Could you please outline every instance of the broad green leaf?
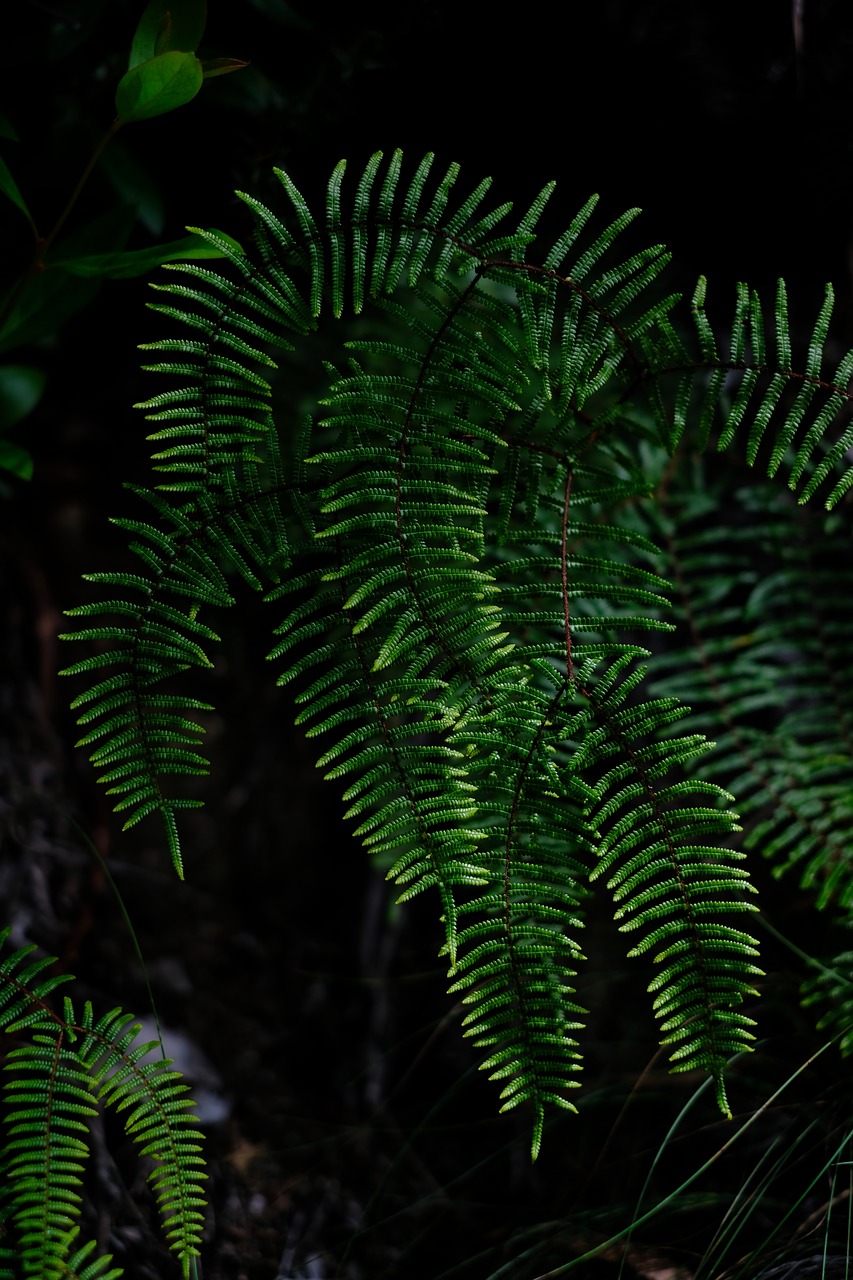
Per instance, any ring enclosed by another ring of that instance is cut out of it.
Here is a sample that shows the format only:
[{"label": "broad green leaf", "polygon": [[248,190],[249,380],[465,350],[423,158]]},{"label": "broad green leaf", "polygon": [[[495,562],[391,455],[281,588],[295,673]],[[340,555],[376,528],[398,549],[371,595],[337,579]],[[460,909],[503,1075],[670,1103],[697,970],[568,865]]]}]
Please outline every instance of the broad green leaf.
[{"label": "broad green leaf", "polygon": [[0,189],[20,210],[33,226],[34,221],[15,181],[4,160],[0,156]]},{"label": "broad green leaf", "polygon": [[44,388],[46,376],[43,370],[33,366],[23,365],[0,366],[0,432],[10,428],[29,414],[40,398]]},{"label": "broad green leaf", "polygon": [[206,0],[150,0],[141,17],[133,39],[128,67],[132,69],[164,53],[172,51],[195,52],[203,35],[206,19]]},{"label": "broad green leaf", "polygon": [[156,56],[130,69],[119,83],[116,93],[116,107],[120,121],[124,124],[152,118],[164,114],[185,104],[195,97],[201,87],[203,76],[201,64],[192,52],[171,51]]},{"label": "broad green leaf", "polygon": [[[28,280],[5,323],[0,334],[0,351],[5,351],[33,342],[37,342],[56,334],[65,322],[90,302],[100,283],[98,279],[79,280],[59,269],[39,272]],[[0,311],[4,301],[0,298]]]},{"label": "broad green leaf", "polygon": [[18,141],[18,135],[6,113],[0,112],[0,137],[13,141]]},{"label": "broad green leaf", "polygon": [[[211,258],[219,258],[226,256],[198,234],[193,234],[181,239],[139,250],[120,251],[57,261],[54,265],[78,276],[99,276],[117,279],[142,275],[166,262]],[[244,250],[240,244],[217,229],[215,234],[226,241],[235,252],[242,254]]]},{"label": "broad green leaf", "polygon": [[27,450],[15,443],[0,437],[0,467],[12,473],[25,480],[31,480],[33,472],[33,459]]}]

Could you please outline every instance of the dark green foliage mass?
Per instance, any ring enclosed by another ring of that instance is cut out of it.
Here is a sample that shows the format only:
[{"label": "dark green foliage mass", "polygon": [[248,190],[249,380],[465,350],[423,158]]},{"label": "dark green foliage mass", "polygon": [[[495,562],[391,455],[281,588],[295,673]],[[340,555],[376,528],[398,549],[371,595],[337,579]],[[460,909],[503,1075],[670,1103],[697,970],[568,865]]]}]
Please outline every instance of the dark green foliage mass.
[{"label": "dark green foliage mass", "polygon": [[[591,200],[550,248],[534,243],[549,187],[520,219],[484,204],[489,182],[456,199],[457,165],[434,177],[430,155],[405,179],[400,153],[375,155],[354,182],[336,167],[319,218],[283,171],[281,212],[244,195],[256,218],[255,253],[245,256],[211,234],[231,270],[179,265],[154,307],[178,324],[174,336],[147,344],[169,386],[145,402],[160,483],[146,494],[149,517],[122,517],[140,568],[95,576],[110,598],[71,611],[87,623],[75,636],[99,647],[68,670],[94,681],[76,700],[86,744],[128,825],[157,812],[182,875],[177,814],[199,800],[171,791],[171,776],[204,772],[198,700],[180,673],[209,665],[214,610],[232,603],[234,574],[265,593],[276,612],[272,658],[295,694],[299,722],[322,743],[317,765],[340,788],[359,836],[407,898],[427,888],[438,893],[452,989],[470,1007],[464,1023],[508,1107],[530,1104],[536,1154],[547,1106],[571,1106],[583,1013],[572,997],[584,900],[602,878],[633,954],[653,960],[653,1007],[674,1068],[710,1070],[724,1111],[723,1066],[748,1040],[754,945],[737,920],[751,906],[726,773],[714,778],[706,727],[690,724],[684,691],[649,691],[643,638],[671,628],[664,546],[648,534],[671,458],[716,436],[720,449],[743,437],[750,463],[770,438],[769,474],[782,471],[805,502],[820,488],[831,506],[847,491],[847,432],[832,434],[846,403],[851,356],[827,375],[823,355],[831,301],[821,311],[802,372],[793,369],[784,290],[780,285],[767,327],[757,298],[741,291],[726,344],[716,341],[704,312],[704,281],[692,298],[693,340],[677,317],[678,298],[657,287],[668,256],[660,245],[618,258],[618,241],[634,212],[595,232]],[[368,317],[329,371],[322,412],[295,431],[277,427],[272,405],[272,353],[349,314]]]}]

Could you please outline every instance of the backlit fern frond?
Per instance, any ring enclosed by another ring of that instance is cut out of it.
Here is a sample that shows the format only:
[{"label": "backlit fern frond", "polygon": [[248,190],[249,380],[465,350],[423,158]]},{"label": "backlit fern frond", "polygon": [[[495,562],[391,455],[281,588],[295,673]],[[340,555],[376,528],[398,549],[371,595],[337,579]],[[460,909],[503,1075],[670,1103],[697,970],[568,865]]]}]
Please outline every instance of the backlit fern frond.
[{"label": "backlit fern frond", "polygon": [[[109,1268],[109,1255],[92,1259],[94,1241],[78,1246],[83,1177],[89,1152],[89,1126],[102,1105],[123,1114],[125,1131],[154,1165],[148,1178],[156,1197],[168,1243],[188,1276],[191,1259],[198,1255],[203,1217],[201,1135],[193,1125],[188,1090],[168,1060],[149,1058],[158,1042],[136,1043],[141,1025],[117,1008],[96,1020],[87,1001],[79,1018],[67,996],[61,1015],[50,1007],[49,996],[69,975],[40,976],[55,962],[49,959],[31,960],[32,946],[6,954],[0,961],[0,1030],[14,1041],[6,1056],[4,1135],[0,1152],[0,1219],[8,1261],[20,1266],[14,1275],[110,1280],[122,1272]],[[0,934],[0,945],[8,938],[8,928]]]},{"label": "backlit fern frond", "polygon": [[[193,667],[211,668],[207,645],[218,640],[217,633],[197,616],[202,606],[225,607],[233,602],[224,572],[236,568],[254,586],[261,585],[252,564],[269,579],[274,557],[268,546],[267,501],[250,490],[240,504],[228,497],[215,509],[202,497],[193,511],[169,506],[157,492],[145,495],[160,520],[161,528],[134,518],[114,521],[131,535],[130,547],[142,562],[139,572],[118,571],[87,575],[89,580],[115,590],[113,598],[66,611],[70,617],[90,619],[93,624],[74,633],[77,639],[99,644],[98,651],[67,668],[67,674],[98,675],[98,681],[73,701],[79,724],[87,730],[77,745],[95,747],[90,756],[110,794],[119,797],[114,808],[126,814],[125,829],[152,813],[161,815],[175,867],[183,875],[176,818],[177,811],[198,805],[198,800],[167,796],[163,782],[168,775],[204,775],[208,764],[198,745],[204,731],[195,715],[212,708],[204,701],[160,688],[164,681]],[[247,504],[255,519],[249,523],[243,508]],[[101,679],[101,673],[110,667],[119,669]],[[286,543],[274,555],[287,556]]]}]

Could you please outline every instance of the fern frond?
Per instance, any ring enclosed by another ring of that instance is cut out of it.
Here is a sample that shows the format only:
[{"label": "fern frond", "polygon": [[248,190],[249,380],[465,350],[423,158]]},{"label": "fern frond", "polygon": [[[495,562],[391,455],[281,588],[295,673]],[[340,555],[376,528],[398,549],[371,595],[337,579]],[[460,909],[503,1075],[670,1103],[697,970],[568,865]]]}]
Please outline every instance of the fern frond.
[{"label": "fern frond", "polygon": [[193,1125],[192,1108],[194,1104],[179,1072],[171,1069],[171,1061],[164,1058],[149,1060],[148,1055],[159,1047],[157,1042],[135,1044],[141,1026],[117,1008],[94,1022],[91,1007],[87,1003],[79,1029],[81,1040],[78,1055],[96,1085],[98,1101],[122,1113],[125,1130],[144,1156],[157,1162],[148,1179],[156,1198],[165,1237],[181,1261],[186,1276],[191,1259],[199,1254],[205,1201],[200,1183],[204,1180],[201,1132]]},{"label": "fern frond", "polygon": [[655,660],[656,689],[691,700],[691,725],[717,742],[699,767],[699,776],[712,777],[736,793],[745,827],[744,845],[772,860],[777,876],[793,871],[821,908],[833,905],[848,911],[853,903],[853,873],[848,854],[853,821],[849,800],[849,781],[853,758],[853,702],[840,673],[846,668],[852,626],[848,536],[843,530],[798,512],[784,495],[744,487],[735,493],[738,524],[734,528],[706,520],[703,497],[687,491],[667,535],[672,561],[679,582],[685,646]]},{"label": "fern frond", "polygon": [[[97,1245],[91,1240],[75,1250],[73,1254],[63,1261],[61,1274],[64,1280],[118,1280],[123,1274],[121,1268],[111,1267],[112,1255],[107,1254],[92,1258],[92,1254]],[[76,1232],[71,1239],[72,1248],[77,1241]]]},{"label": "fern frond", "polygon": [[[211,669],[206,642],[217,641],[217,633],[197,616],[201,606],[230,606],[232,599],[223,568],[235,568],[254,586],[260,586],[258,572],[275,575],[277,558],[287,554],[273,518],[256,524],[230,499],[218,513],[204,501],[194,516],[168,505],[159,494],[145,495],[163,521],[163,530],[140,520],[120,519],[115,522],[132,536],[130,546],[142,562],[144,572],[90,575],[95,582],[120,589],[125,595],[67,611],[69,617],[84,617],[100,624],[66,634],[64,638],[110,644],[64,669],[64,675],[98,675],[106,668],[120,667],[73,700],[81,724],[88,728],[78,745],[96,746],[91,758],[117,800],[116,808],[127,812],[126,829],[155,811],[162,816],[175,868],[183,874],[175,815],[178,810],[194,806],[197,802],[165,795],[165,779],[171,774],[204,775],[208,768],[206,757],[197,749],[204,730],[187,712],[211,710],[206,702],[161,690],[158,686],[193,667]],[[249,488],[248,497],[260,508],[268,507],[267,498]]]},{"label": "fern frond", "polygon": [[[201,1135],[193,1125],[187,1088],[167,1060],[145,1061],[158,1042],[135,1044],[141,1026],[117,1008],[96,1021],[87,1002],[79,1019],[66,995],[62,1015],[50,1008],[49,997],[70,975],[40,976],[56,962],[49,958],[30,961],[32,946],[5,954],[0,962],[0,1029],[20,1041],[7,1054],[5,1138],[0,1153],[0,1221],[15,1241],[14,1254],[26,1275],[114,1279],[121,1271],[109,1268],[110,1256],[91,1259],[94,1243],[77,1247],[83,1176],[89,1149],[89,1125],[101,1104],[125,1113],[125,1130],[155,1164],[149,1177],[161,1214],[166,1238],[188,1277],[191,1258],[197,1256],[203,1218]],[[9,928],[0,932],[0,947],[9,938]]]},{"label": "fern frond", "polygon": [[12,1073],[3,1090],[10,1111],[3,1153],[4,1175],[9,1181],[13,1206],[9,1215],[19,1240],[19,1252],[25,1271],[37,1276],[55,1272],[71,1246],[81,1203],[82,1176],[88,1152],[87,1143],[78,1135],[87,1133],[89,1119],[97,1114],[91,1080],[72,1049],[66,1047],[50,1019],[30,1029],[31,1042],[8,1051],[6,1069]]},{"label": "fern frond", "polygon": [[722,922],[727,915],[754,909],[744,895],[749,886],[746,872],[735,864],[742,856],[709,842],[736,830],[734,817],[722,806],[733,799],[713,784],[684,780],[684,764],[708,747],[702,737],[674,736],[669,726],[683,716],[683,708],[676,701],[635,702],[628,697],[637,678],[625,654],[597,677],[591,670],[580,675],[594,729],[568,766],[573,770],[592,766],[601,772],[589,818],[600,835],[591,880],[606,876],[620,930],[643,934],[628,954],[650,957],[662,967],[648,988],[655,994],[654,1011],[661,1023],[662,1044],[670,1048],[673,1070],[705,1069],[714,1077],[720,1108],[728,1112],[722,1074],[729,1058],[748,1044],[751,1021],[737,1007],[754,994],[751,978],[761,972],[748,962],[758,951],[750,935]]},{"label": "fern frond", "polygon": [[[825,371],[826,345],[834,298],[829,285],[807,348],[804,368],[796,371],[792,365],[787,299],[784,282],[780,280],[773,310],[772,355],[768,353],[766,326],[759,297],[739,285],[728,356],[721,358],[704,313],[705,283],[702,279],[693,297],[693,313],[705,365],[711,374],[702,393],[699,411],[703,440],[717,411],[722,412],[723,424],[717,447],[726,450],[734,438],[747,429],[746,456],[751,466],[756,462],[763,439],[771,429],[775,438],[765,468],[768,476],[774,476],[785,461],[789,472],[788,487],[801,490],[799,501],[805,504],[834,472],[835,484],[825,501],[827,509],[835,505],[853,482],[851,468],[842,466],[853,439],[850,411],[853,400],[850,384],[853,373],[853,351],[846,354],[833,372]],[[730,399],[725,391],[729,377],[737,379],[735,395]],[[835,440],[826,439],[832,429],[836,432]]]},{"label": "fern frond", "polygon": [[837,1041],[839,1050],[844,1057],[853,1056],[853,951],[844,951],[831,958],[827,964],[815,963],[813,971],[803,984],[801,991],[803,1006],[815,1006],[821,1013],[817,1023],[818,1029],[826,1031]]},{"label": "fern frond", "polygon": [[[291,662],[278,683],[301,679],[299,722],[312,723],[311,736],[333,733],[335,739],[316,762],[328,778],[345,780],[344,799],[351,803],[347,815],[359,818],[358,833],[374,853],[391,855],[390,877],[403,887],[404,899],[427,887],[438,887],[443,906],[448,946],[455,953],[457,912],[453,886],[483,882],[476,851],[478,832],[464,828],[474,813],[462,776],[459,754],[439,741],[430,742],[447,713],[439,697],[435,679],[419,680],[411,666],[403,675],[376,677],[375,670],[390,667],[409,652],[404,637],[391,635],[378,647],[362,634],[370,624],[358,628],[346,606],[344,568],[327,575],[328,582],[276,629],[282,638],[269,656],[276,659],[287,655]],[[304,576],[281,586],[271,594],[277,600],[306,584]],[[335,643],[318,646],[312,643],[316,634],[338,636]],[[309,649],[293,660],[291,654],[307,641]],[[393,657],[386,651],[391,639],[396,643]],[[337,709],[336,714],[325,715],[329,707]]]},{"label": "fern frond", "polygon": [[583,812],[589,795],[583,784],[559,772],[555,759],[562,722],[557,712],[564,693],[519,683],[507,673],[484,714],[468,717],[456,728],[455,739],[465,742],[471,777],[476,781],[481,819],[486,821],[481,857],[490,874],[488,887],[462,905],[458,955],[451,957],[452,993],[465,992],[463,1003],[472,1006],[462,1025],[477,1047],[488,1051],[480,1067],[501,1084],[502,1111],[526,1102],[533,1112],[532,1156],[538,1155],[545,1112],[551,1105],[574,1110],[567,1094],[575,1087],[580,1055],[573,1033],[581,1028],[583,1010],[573,1001],[575,966],[584,957],[573,935],[582,924],[578,906],[587,895],[585,870],[589,860],[589,835]]}]

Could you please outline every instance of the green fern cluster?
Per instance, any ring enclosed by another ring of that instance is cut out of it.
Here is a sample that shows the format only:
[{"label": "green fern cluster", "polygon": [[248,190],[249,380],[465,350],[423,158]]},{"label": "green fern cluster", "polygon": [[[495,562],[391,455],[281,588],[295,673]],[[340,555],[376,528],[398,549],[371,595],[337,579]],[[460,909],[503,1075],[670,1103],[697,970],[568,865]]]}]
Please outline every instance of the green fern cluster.
[{"label": "green fern cluster", "polygon": [[652,663],[657,691],[691,698],[693,727],[716,737],[716,746],[701,763],[701,769],[736,792],[745,828],[743,846],[773,860],[776,875],[797,871],[801,888],[813,893],[817,907],[853,908],[853,862],[849,853],[853,822],[849,785],[853,760],[853,695],[844,675],[853,634],[853,576],[849,561],[849,533],[839,518],[794,507],[786,493],[745,484],[732,488],[727,477],[728,520],[723,531],[708,508],[709,497],[716,506],[721,495],[685,482],[659,506],[668,552],[680,589],[676,605],[686,643]]},{"label": "green fern cluster", "polygon": [[[853,924],[853,810],[850,780],[853,769],[853,698],[845,675],[853,636],[853,580],[850,569],[849,532],[841,514],[809,511],[794,505],[789,494],[728,470],[715,480],[687,465],[677,484],[661,496],[653,514],[678,588],[674,606],[681,639],[651,663],[651,687],[661,695],[691,698],[690,727],[715,739],[715,745],[695,767],[697,775],[723,784],[737,795],[743,826],[742,848],[771,862],[775,877],[792,875],[817,908],[832,913],[843,928]],[[849,949],[834,956],[825,954],[804,987],[804,1003],[823,1006],[819,1026],[832,1032],[844,1054],[853,1050],[853,977]],[[718,514],[724,507],[727,519],[721,528]]]},{"label": "green fern cluster", "polygon": [[[55,962],[49,958],[32,959],[32,945],[6,953],[0,960],[0,1028],[13,1044],[6,1054],[5,1127],[0,1155],[0,1278],[14,1280],[22,1276],[69,1280],[110,1280],[123,1274],[108,1254],[94,1257],[96,1241],[79,1242],[83,1176],[89,1151],[89,1129],[100,1108],[109,1108],[123,1115],[125,1131],[152,1166],[148,1179],[156,1198],[166,1238],[188,1277],[191,1260],[198,1255],[203,1217],[201,1135],[193,1125],[187,1087],[166,1058],[151,1058],[158,1042],[135,1043],[141,1026],[119,1008],[95,1020],[89,1001],[79,1015],[66,995],[61,1014],[52,1010],[50,997],[71,975],[46,973]],[[6,943],[10,929],[0,932],[0,947]]]},{"label": "green fern cluster", "polygon": [[[823,368],[829,305],[821,312],[802,373],[793,369],[784,290],[776,296],[769,334],[757,299],[741,292],[725,350],[711,332],[701,281],[692,302],[693,338],[677,319],[678,298],[658,287],[668,256],[660,245],[619,258],[616,245],[636,210],[595,233],[591,200],[552,246],[539,249],[534,232],[551,187],[514,223],[509,205],[487,207],[488,181],[455,201],[456,165],[434,179],[429,155],[406,182],[398,153],[373,157],[346,194],[344,163],[334,170],[319,217],[283,172],[280,212],[242,195],[256,218],[253,255],[204,232],[229,263],[221,270],[193,263],[175,267],[154,308],[176,324],[175,335],[147,345],[168,387],[145,402],[159,485],[142,493],[150,516],[123,519],[138,569],[90,575],[108,597],[70,611],[87,622],[72,638],[98,646],[67,670],[90,682],[75,702],[91,755],[128,825],[157,812],[182,875],[177,815],[193,801],[172,794],[170,776],[205,772],[199,716],[207,704],[185,691],[188,669],[211,666],[212,612],[231,604],[235,576],[264,592],[275,611],[273,659],[294,694],[298,722],[319,742],[318,766],[341,790],[357,836],[382,861],[404,900],[428,888],[439,896],[451,990],[467,1004],[465,1028],[501,1089],[502,1108],[530,1107],[535,1156],[547,1107],[571,1108],[583,1014],[574,998],[584,901],[601,879],[634,954],[654,963],[653,1006],[674,1070],[709,1070],[724,1111],[723,1067],[748,1044],[755,946],[738,921],[751,905],[727,770],[714,777],[706,727],[687,719],[684,682],[673,690],[648,686],[645,662],[672,625],[665,539],[650,513],[678,454],[717,433],[721,448],[742,437],[751,463],[770,440],[769,473],[785,468],[804,501],[831,480],[830,506],[852,482],[843,466],[852,430],[837,431],[853,357],[828,376]],[[361,314],[321,395],[317,414],[296,428],[287,388],[274,381],[273,352],[310,341],[318,327]]]}]

